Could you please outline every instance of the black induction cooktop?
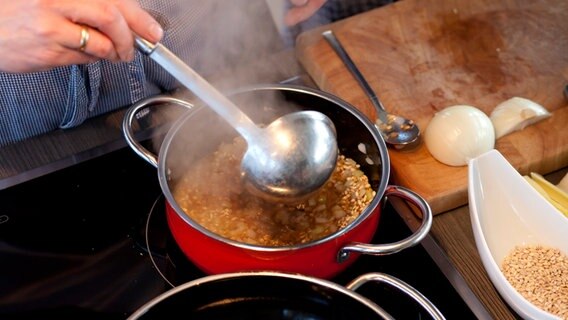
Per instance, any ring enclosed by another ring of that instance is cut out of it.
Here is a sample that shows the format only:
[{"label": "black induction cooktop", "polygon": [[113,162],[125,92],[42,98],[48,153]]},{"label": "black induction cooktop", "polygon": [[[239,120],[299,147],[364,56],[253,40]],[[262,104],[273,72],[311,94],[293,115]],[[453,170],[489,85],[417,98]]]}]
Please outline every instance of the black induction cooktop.
[{"label": "black induction cooktop", "polygon": [[[130,149],[124,148],[1,191],[0,192],[0,319],[124,319],[145,303],[172,287],[205,275],[185,258],[172,238],[165,221],[164,200],[158,182],[156,169],[140,158]],[[389,256],[363,256],[353,265],[331,281],[344,285],[361,274],[372,272],[382,272],[395,276],[416,288],[435,304],[448,319],[475,319],[472,313],[421,246],[417,246]],[[405,319],[429,319],[428,314],[405,296],[391,289],[374,287],[360,292],[373,300],[396,318]],[[373,243],[393,242],[408,236],[411,232],[387,202]]]}]

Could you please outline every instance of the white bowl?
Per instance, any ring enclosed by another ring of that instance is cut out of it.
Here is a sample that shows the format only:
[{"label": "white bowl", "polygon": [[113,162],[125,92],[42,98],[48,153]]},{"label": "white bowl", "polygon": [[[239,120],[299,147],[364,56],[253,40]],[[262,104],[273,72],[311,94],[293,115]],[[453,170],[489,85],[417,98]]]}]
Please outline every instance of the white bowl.
[{"label": "white bowl", "polygon": [[526,319],[559,319],[559,318],[537,307],[524,298],[506,279],[499,267],[506,255],[518,245],[534,245],[538,244],[556,248],[568,255],[568,219],[558,211],[529,184],[498,150],[491,150],[471,160],[468,165],[468,186],[469,206],[472,226],[477,248],[484,266],[492,282],[505,301],[522,317]]}]

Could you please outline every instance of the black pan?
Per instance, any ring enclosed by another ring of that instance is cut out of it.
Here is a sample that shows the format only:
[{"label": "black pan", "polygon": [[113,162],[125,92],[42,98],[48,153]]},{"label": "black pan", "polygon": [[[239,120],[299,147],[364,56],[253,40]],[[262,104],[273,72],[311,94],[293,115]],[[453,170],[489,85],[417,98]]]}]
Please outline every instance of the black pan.
[{"label": "black pan", "polygon": [[128,318],[129,320],[170,319],[264,319],[308,319],[312,320],[329,319],[394,319],[389,314],[375,303],[354,291],[366,282],[373,281],[384,282],[401,290],[422,305],[434,319],[445,319],[438,309],[417,290],[398,279],[381,273],[371,273],[360,276],[345,287],[327,280],[301,275],[276,272],[241,272],[209,276],[191,281],[169,290],[145,304]]}]

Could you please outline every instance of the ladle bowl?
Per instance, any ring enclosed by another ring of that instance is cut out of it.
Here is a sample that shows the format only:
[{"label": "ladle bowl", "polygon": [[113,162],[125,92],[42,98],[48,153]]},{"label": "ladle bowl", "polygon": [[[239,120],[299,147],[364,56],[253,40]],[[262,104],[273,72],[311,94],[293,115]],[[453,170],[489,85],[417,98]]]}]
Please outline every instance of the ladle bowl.
[{"label": "ladle bowl", "polygon": [[253,145],[249,145],[243,158],[241,167],[245,178],[245,186],[249,192],[274,202],[296,202],[309,197],[321,187],[329,178],[334,169],[337,161],[338,150],[334,123],[326,116],[319,112],[313,111],[302,111],[288,114],[277,119],[264,129],[264,135]]},{"label": "ladle bowl", "polygon": [[327,182],[335,169],[338,153],[335,129],[332,121],[323,114],[315,111],[293,113],[277,119],[266,128],[257,127],[248,116],[231,101],[163,45],[151,43],[135,35],[135,42],[137,49],[157,63],[181,83],[195,94],[233,127],[247,141],[247,150],[241,164],[243,177],[248,190],[258,196],[272,202],[298,202],[310,196]]}]

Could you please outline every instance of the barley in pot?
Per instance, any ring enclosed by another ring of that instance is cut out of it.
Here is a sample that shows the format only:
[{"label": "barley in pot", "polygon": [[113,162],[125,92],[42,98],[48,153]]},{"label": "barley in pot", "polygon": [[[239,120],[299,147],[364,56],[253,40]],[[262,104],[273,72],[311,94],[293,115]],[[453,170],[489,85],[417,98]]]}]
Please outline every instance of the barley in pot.
[{"label": "barley in pot", "polygon": [[288,246],[315,241],[333,233],[353,222],[371,201],[375,194],[366,176],[354,160],[340,154],[336,168],[330,180],[315,194],[307,200],[294,204],[279,204],[269,203],[246,192],[239,175],[240,160],[246,148],[244,140],[237,136],[231,143],[223,143],[215,152],[196,163],[177,184],[172,192],[179,205],[190,217],[209,230],[229,239],[254,245],[275,246]]}]

